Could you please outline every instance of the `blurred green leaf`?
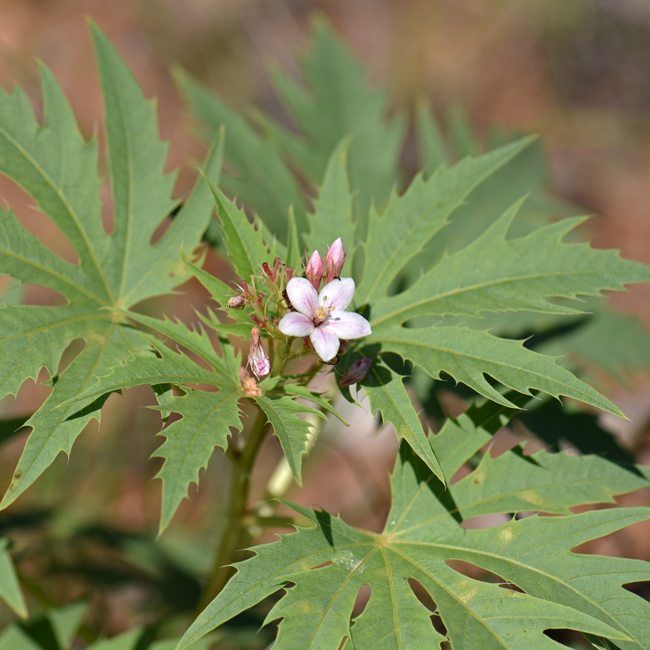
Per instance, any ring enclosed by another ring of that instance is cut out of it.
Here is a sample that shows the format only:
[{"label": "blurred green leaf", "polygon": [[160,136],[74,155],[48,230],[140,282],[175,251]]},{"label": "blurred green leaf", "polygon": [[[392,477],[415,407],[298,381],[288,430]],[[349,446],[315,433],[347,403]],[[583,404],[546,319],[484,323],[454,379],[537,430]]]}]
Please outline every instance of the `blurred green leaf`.
[{"label": "blurred green leaf", "polygon": [[2,537],[0,540],[0,598],[6,602],[16,614],[23,618],[27,618],[28,613],[22,592],[20,588],[12,560],[8,552],[9,542],[7,538]]},{"label": "blurred green leaf", "polygon": [[301,230],[305,224],[304,217],[306,206],[300,186],[279,154],[271,143],[256,131],[240,112],[229,108],[212,92],[186,72],[176,68],[175,79],[190,108],[191,113],[202,122],[208,141],[224,125],[226,130],[225,159],[236,169],[236,175],[224,175],[221,180],[223,187],[232,194],[241,198],[254,208],[272,231],[284,242],[287,231],[287,212],[292,205]]}]

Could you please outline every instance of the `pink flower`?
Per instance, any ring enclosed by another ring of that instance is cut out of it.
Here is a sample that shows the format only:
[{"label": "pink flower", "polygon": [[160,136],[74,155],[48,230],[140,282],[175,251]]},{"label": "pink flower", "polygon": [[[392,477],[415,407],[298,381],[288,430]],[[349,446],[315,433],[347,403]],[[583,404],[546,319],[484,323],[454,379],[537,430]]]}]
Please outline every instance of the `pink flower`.
[{"label": "pink flower", "polygon": [[254,375],[259,379],[262,379],[270,373],[271,366],[269,357],[261,342],[260,331],[257,327],[253,327],[251,331],[251,343],[248,362]]},{"label": "pink flower", "polygon": [[334,279],[340,277],[341,272],[347,256],[343,246],[341,238],[338,238],[329,249],[326,259],[326,274],[328,283]]},{"label": "pink flower", "polygon": [[366,378],[370,370],[373,361],[369,358],[364,358],[358,360],[350,366],[347,372],[342,375],[340,382],[340,386],[345,387],[359,382]]},{"label": "pink flower", "polygon": [[358,339],[367,336],[371,333],[370,325],[366,319],[357,313],[344,311],[353,299],[355,284],[353,278],[338,278],[327,284],[318,294],[307,278],[292,278],[287,287],[287,293],[292,305],[297,311],[286,314],[279,323],[279,329],[288,336],[301,337],[309,336],[312,344],[322,361],[330,361],[338,354],[340,340]]},{"label": "pink flower", "polygon": [[323,263],[318,251],[314,251],[309,260],[305,270],[305,274],[307,278],[311,283],[315,290],[318,292],[323,274]]}]

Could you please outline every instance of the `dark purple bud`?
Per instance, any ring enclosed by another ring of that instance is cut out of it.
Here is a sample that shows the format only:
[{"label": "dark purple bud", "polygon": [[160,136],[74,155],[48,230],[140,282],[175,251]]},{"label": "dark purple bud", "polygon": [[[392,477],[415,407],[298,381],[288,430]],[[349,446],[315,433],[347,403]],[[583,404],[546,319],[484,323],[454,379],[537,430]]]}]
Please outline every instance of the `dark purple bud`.
[{"label": "dark purple bud", "polygon": [[341,387],[349,386],[359,382],[366,378],[370,370],[373,361],[369,358],[364,358],[358,360],[349,368],[347,372],[342,375],[340,382]]}]

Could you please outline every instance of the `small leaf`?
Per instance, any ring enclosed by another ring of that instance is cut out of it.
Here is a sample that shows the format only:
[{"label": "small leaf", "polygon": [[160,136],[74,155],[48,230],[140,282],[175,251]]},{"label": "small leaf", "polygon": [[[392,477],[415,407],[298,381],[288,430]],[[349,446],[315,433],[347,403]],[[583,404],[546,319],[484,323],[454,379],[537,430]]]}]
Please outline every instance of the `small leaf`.
[{"label": "small leaf", "polygon": [[4,537],[0,539],[0,598],[6,602],[12,610],[22,618],[26,619],[28,615],[27,609],[22,592],[20,588],[13,563],[8,552],[9,540]]},{"label": "small leaf", "polygon": [[161,517],[159,534],[163,532],[169,524],[181,501],[186,498],[190,483],[199,484],[200,470],[206,468],[215,447],[219,447],[225,451],[228,445],[228,438],[231,427],[241,432],[240,412],[237,401],[243,396],[239,388],[225,388],[217,392],[211,392],[192,390],[182,397],[177,397],[164,405],[164,409],[181,415],[182,419],[174,422],[159,434],[167,438],[152,456],[165,459],[164,465],[155,477],[162,479],[163,491]]},{"label": "small leaf", "polygon": [[[394,428],[399,441],[406,440],[415,453],[424,461],[431,470],[441,481],[445,482],[443,471],[433,451],[417,414],[403,384],[403,378],[389,368],[379,357],[374,357],[369,374],[361,383],[357,384],[357,390],[363,389],[370,402],[371,412],[380,411],[383,422],[392,424]],[[338,370],[342,372],[360,356],[350,355],[348,359],[344,360]],[[365,351],[363,347],[358,354],[363,355]]]},{"label": "small leaf", "polygon": [[298,414],[311,414],[316,417],[326,419],[325,415],[317,409],[299,403],[289,396],[275,396],[267,394],[254,398],[267,417],[269,422],[272,426],[275,434],[279,439],[292,472],[298,484],[302,486],[301,472],[302,458],[306,451],[306,445],[308,438],[309,430],[313,425],[306,420],[299,418]]},{"label": "small leaf", "polygon": [[251,276],[259,275],[261,263],[272,261],[269,249],[263,239],[261,231],[249,222],[244,211],[237,207],[235,203],[229,200],[218,188],[210,184],[211,189],[225,236],[225,245],[228,251],[230,260],[239,276],[248,282]]},{"label": "small leaf", "polygon": [[426,178],[430,177],[440,165],[449,165],[449,162],[439,125],[428,104],[424,101],[420,101],[417,106],[417,119],[415,125],[417,141],[418,141],[419,166],[422,170]]},{"label": "small leaf", "polygon": [[69,647],[78,629],[82,622],[88,607],[87,603],[83,602],[79,602],[68,606],[54,609],[49,611],[47,615],[51,623],[53,631],[60,648],[65,649]]}]

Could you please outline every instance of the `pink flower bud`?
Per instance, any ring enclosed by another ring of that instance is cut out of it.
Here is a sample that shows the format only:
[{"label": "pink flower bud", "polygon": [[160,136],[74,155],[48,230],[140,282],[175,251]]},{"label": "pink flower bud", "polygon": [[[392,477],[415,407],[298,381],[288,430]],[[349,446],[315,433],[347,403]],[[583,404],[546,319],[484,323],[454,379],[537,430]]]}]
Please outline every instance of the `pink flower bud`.
[{"label": "pink flower bud", "polygon": [[271,367],[268,355],[261,342],[260,332],[259,328],[255,327],[251,330],[251,343],[248,362],[254,375],[259,379],[262,379],[270,373]]},{"label": "pink flower bud", "polygon": [[323,276],[323,263],[320,255],[318,251],[314,251],[309,260],[305,270],[307,279],[309,280],[316,291],[319,291],[321,280]]},{"label": "pink flower bud", "polygon": [[369,358],[364,358],[358,360],[349,368],[347,372],[342,375],[340,382],[341,387],[349,386],[359,382],[366,378],[370,370],[373,361]]},{"label": "pink flower bud", "polygon": [[346,255],[341,238],[338,238],[329,249],[326,259],[326,267],[327,283],[331,282],[334,278],[339,277],[346,259]]},{"label": "pink flower bud", "polygon": [[244,308],[246,301],[243,295],[239,294],[234,296],[229,299],[228,303],[228,307],[232,309],[241,310]]}]

